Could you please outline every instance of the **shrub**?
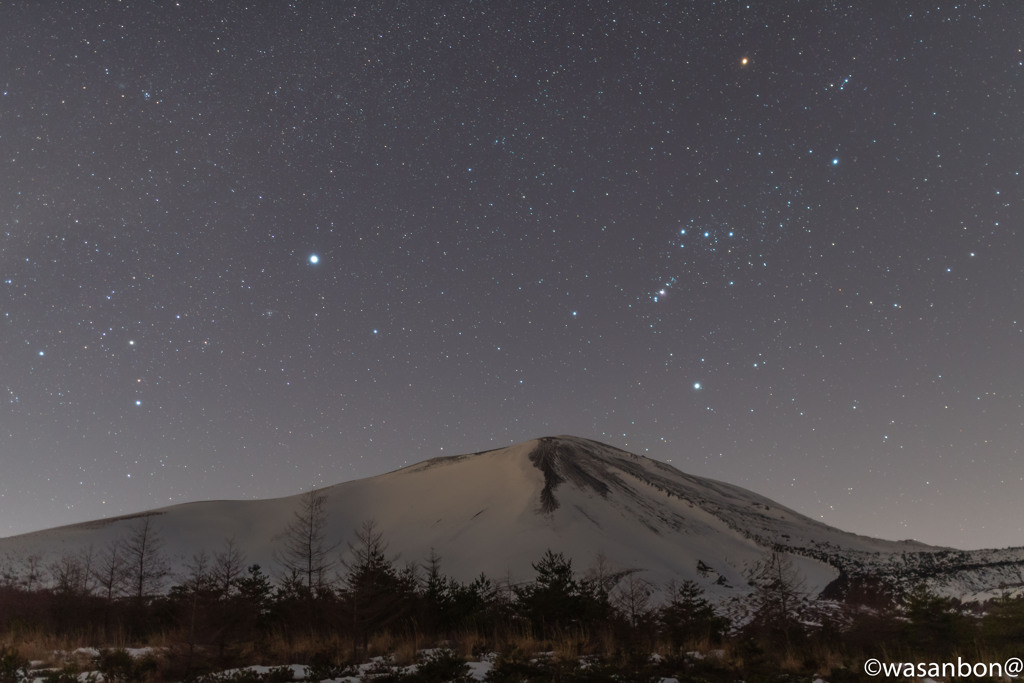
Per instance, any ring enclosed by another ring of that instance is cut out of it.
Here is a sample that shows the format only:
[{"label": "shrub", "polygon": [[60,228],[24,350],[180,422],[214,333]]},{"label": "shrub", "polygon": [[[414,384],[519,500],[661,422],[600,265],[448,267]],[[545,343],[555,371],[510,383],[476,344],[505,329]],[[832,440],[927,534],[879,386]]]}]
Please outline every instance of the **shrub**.
[{"label": "shrub", "polygon": [[420,657],[415,671],[406,678],[411,683],[431,683],[435,681],[449,681],[455,683],[468,682],[473,680],[469,674],[469,668],[466,662],[450,650],[444,649]]},{"label": "shrub", "polygon": [[133,683],[152,679],[158,668],[158,664],[155,658],[148,654],[137,659],[132,657],[125,649],[104,649],[94,658],[94,665],[103,676],[103,680],[109,683],[120,682]]},{"label": "shrub", "polygon": [[28,668],[29,664],[28,660],[21,656],[16,649],[4,645],[0,647],[0,683],[19,683],[28,676]]}]

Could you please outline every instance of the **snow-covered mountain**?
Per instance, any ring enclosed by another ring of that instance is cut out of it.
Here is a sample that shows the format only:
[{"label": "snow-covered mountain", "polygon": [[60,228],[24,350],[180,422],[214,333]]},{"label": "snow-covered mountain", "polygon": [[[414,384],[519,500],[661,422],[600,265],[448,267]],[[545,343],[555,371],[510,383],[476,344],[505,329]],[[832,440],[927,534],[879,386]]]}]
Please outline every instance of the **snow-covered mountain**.
[{"label": "snow-covered mountain", "polygon": [[[726,598],[746,591],[745,569],[772,550],[789,554],[812,592],[833,593],[862,576],[879,576],[899,588],[926,581],[943,593],[969,599],[990,596],[1004,587],[1024,586],[1024,548],[966,551],[864,537],[832,528],[740,487],[683,473],[668,465],[586,439],[566,436],[547,437],[492,451],[434,459],[390,473],[326,488],[326,538],[343,552],[363,522],[374,521],[400,562],[421,562],[433,551],[441,557],[442,572],[466,581],[484,573],[496,580],[527,581],[533,578],[532,564],[549,548],[570,557],[582,573],[602,559],[607,568],[632,569],[656,586],[688,579],[701,583],[712,597]],[[179,569],[200,549],[215,555],[230,538],[244,552],[248,563],[259,563],[269,574],[275,572],[274,548],[280,545],[282,532],[302,505],[302,495],[262,501],[213,501],[178,505],[148,512],[173,566]],[[143,514],[96,521],[0,539],[0,563],[15,564],[35,555],[45,564],[88,547],[98,550],[132,534]]]}]

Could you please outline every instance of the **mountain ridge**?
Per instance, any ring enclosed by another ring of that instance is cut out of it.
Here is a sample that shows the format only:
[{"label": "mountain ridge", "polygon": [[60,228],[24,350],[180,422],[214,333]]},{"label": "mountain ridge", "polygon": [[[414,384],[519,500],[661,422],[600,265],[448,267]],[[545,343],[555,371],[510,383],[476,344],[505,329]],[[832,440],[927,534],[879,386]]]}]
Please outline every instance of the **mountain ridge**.
[{"label": "mountain ridge", "polygon": [[[771,551],[788,554],[814,594],[836,592],[837,586],[864,577],[880,577],[898,590],[922,581],[960,599],[982,599],[1007,586],[1024,586],[1024,548],[967,551],[931,546],[914,541],[891,541],[862,536],[831,527],[739,486],[687,474],[670,465],[588,439],[566,435],[539,438],[508,447],[431,459],[377,476],[323,487],[327,514],[325,533],[343,548],[361,524],[371,519],[404,561],[421,562],[434,551],[442,557],[444,572],[464,581],[483,573],[515,583],[533,578],[531,564],[548,548],[565,553],[582,572],[602,558],[618,569],[635,572],[658,587],[679,580],[696,580],[714,598],[723,599],[745,593],[747,568]],[[197,551],[214,552],[230,537],[253,563],[274,567],[274,546],[301,503],[300,495],[254,501],[200,501],[0,539],[0,560],[32,555],[54,557],[89,547],[100,548],[126,536],[142,517],[153,516],[175,569],[181,569]]]}]

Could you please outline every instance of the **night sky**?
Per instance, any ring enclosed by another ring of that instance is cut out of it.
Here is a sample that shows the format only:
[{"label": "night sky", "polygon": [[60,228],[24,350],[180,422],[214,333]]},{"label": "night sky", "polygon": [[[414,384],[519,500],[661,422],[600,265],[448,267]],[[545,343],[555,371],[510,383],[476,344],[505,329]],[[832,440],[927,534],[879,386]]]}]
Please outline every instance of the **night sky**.
[{"label": "night sky", "polygon": [[1024,544],[1024,7],[1018,2],[817,1],[421,2],[25,2],[0,7],[0,536],[193,500],[279,496],[380,473],[432,457],[490,449],[545,435],[581,435],[752,489],[814,518],[853,532],[969,548]]}]

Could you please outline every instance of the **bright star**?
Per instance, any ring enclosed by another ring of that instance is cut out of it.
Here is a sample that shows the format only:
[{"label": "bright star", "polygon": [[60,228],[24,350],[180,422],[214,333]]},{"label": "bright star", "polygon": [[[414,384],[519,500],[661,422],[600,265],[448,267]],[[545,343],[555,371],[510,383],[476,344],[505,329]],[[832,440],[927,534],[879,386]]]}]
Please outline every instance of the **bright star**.
[{"label": "bright star", "polygon": [[693,385],[694,390],[698,390],[698,391],[702,389],[702,384],[699,382],[695,382]]},{"label": "bright star", "polygon": [[311,254],[309,257],[309,263],[314,265],[318,263],[319,261],[319,256],[316,254]]}]

